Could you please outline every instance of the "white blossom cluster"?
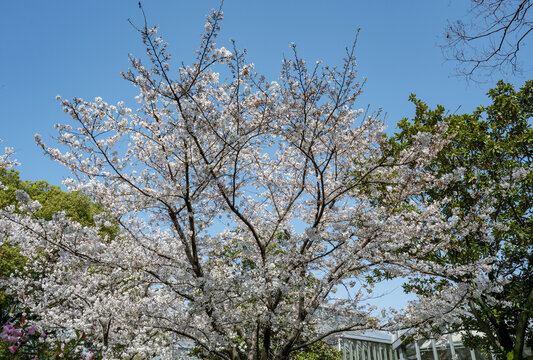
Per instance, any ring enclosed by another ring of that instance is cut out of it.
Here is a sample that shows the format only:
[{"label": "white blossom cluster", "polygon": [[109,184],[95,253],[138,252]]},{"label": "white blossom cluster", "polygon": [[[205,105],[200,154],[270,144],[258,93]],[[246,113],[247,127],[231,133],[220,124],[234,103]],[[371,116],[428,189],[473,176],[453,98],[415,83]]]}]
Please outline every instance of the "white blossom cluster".
[{"label": "white blossom cluster", "polygon": [[[483,306],[504,309],[512,309],[516,305],[499,295],[511,280],[508,273],[504,271],[494,271],[494,265],[502,264],[505,260],[505,256],[500,249],[496,255],[483,255],[473,264],[451,266],[448,262],[442,265],[431,264],[424,272],[435,279],[445,279],[440,290],[432,293],[423,293],[418,295],[416,301],[412,301],[403,312],[396,317],[397,326],[405,328],[409,327],[415,329],[418,334],[427,334],[438,328],[445,329],[451,324],[465,324],[464,320],[483,308],[476,302],[482,300]],[[494,239],[494,233],[498,231],[504,232],[509,230],[508,224],[498,221],[492,216],[495,211],[493,204],[497,196],[501,197],[513,192],[515,187],[528,176],[531,176],[531,168],[520,167],[512,172],[510,176],[504,176],[502,182],[491,181],[487,187],[480,191],[472,188],[470,195],[479,201],[480,205],[463,216],[463,222],[469,222],[470,226],[465,226],[463,231],[457,233],[456,239],[450,243],[450,249],[462,251],[465,245],[460,243],[470,234],[476,234],[477,239],[488,244],[497,245],[501,249],[509,245]]]},{"label": "white blossom cluster", "polygon": [[[12,159],[12,157],[14,154],[14,149],[10,147],[5,147],[4,150],[4,154],[0,156],[0,167],[7,168],[18,165],[17,161]],[[0,139],[0,143],[2,142]]]},{"label": "white blossom cluster", "polygon": [[[445,144],[441,134],[417,134],[413,146],[394,158],[383,157],[383,122],[373,117],[362,118],[354,103],[360,91],[352,48],[340,70],[317,64],[311,69],[295,54],[293,60],[284,60],[280,80],[270,82],[258,75],[240,52],[215,47],[214,41],[221,17],[220,11],[210,14],[195,64],[174,69],[156,29],[141,29],[151,66],[145,67],[139,59],[131,59],[132,69],[123,76],[139,89],[138,110],[130,109],[122,102],[112,106],[98,97],[93,101],[60,99],[63,109],[73,120],[69,125],[57,125],[59,148],[47,147],[37,135],[36,140],[49,156],[71,169],[73,177],[64,182],[69,189],[83,192],[104,210],[93,229],[81,226],[60,213],[50,222],[30,216],[39,205],[25,199],[25,207],[0,209],[0,234],[18,246],[28,259],[27,268],[40,276],[11,278],[10,288],[31,312],[38,315],[41,327],[68,330],[57,334],[68,337],[72,330],[85,331],[109,359],[142,354],[162,354],[180,339],[192,340],[198,347],[229,360],[240,354],[250,359],[287,359],[289,351],[339,331],[380,326],[360,300],[363,292],[350,286],[379,268],[395,275],[431,274],[442,270],[465,274],[480,270],[479,264],[448,270],[422,258],[430,252],[446,251],[458,232],[479,231],[472,223],[458,218],[446,222],[440,214],[441,203],[431,203],[421,194],[461,176],[460,171],[441,178],[422,170]],[[332,302],[332,292],[343,285],[353,290],[352,296]],[[102,236],[101,225],[118,227],[116,237]],[[372,201],[377,195],[387,203],[378,205]]]}]

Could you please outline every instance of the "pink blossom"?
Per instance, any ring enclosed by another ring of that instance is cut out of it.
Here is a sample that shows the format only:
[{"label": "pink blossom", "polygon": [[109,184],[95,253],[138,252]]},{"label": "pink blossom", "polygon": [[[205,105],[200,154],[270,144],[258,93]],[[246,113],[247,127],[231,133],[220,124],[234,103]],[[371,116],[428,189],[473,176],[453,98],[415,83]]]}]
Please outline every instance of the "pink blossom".
[{"label": "pink blossom", "polygon": [[27,334],[30,335],[30,336],[35,334],[37,329],[35,326],[30,326],[27,330]]},{"label": "pink blossom", "polygon": [[11,342],[14,343],[18,341],[20,339],[16,336],[11,336],[5,333],[3,333],[0,337],[3,341],[7,342]]},{"label": "pink blossom", "polygon": [[14,345],[8,348],[11,353],[14,354],[18,348],[20,346]]}]

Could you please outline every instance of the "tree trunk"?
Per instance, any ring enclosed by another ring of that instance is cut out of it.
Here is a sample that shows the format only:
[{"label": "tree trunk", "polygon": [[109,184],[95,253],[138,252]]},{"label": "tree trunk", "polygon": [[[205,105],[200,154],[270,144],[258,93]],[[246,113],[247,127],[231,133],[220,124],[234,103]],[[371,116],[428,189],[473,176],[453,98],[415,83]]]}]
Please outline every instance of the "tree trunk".
[{"label": "tree trunk", "polygon": [[514,359],[523,359],[523,354],[525,342],[525,336],[527,329],[527,325],[532,314],[531,313],[533,306],[533,288],[529,293],[527,301],[524,308],[519,315],[518,320],[516,335],[516,339],[513,351]]},{"label": "tree trunk", "polygon": [[269,360],[269,355],[271,343],[271,328],[272,327],[268,326],[264,329],[263,334],[263,346],[261,352],[261,360]]}]

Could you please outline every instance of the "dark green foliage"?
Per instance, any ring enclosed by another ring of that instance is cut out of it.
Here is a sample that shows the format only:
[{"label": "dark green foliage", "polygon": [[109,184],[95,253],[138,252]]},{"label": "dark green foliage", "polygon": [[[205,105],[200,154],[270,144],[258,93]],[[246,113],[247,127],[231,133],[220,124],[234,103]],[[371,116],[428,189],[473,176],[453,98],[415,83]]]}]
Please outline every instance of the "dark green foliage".
[{"label": "dark green foliage", "polygon": [[338,350],[324,342],[316,342],[303,350],[295,352],[292,356],[290,360],[339,360],[342,358],[341,354]]},{"label": "dark green foliage", "polygon": [[[492,218],[505,225],[505,229],[491,228],[495,243],[486,243],[475,233],[457,239],[447,254],[431,253],[432,260],[451,266],[471,263],[479,258],[496,257],[497,261],[493,269],[488,275],[490,280],[505,278],[508,282],[503,291],[495,296],[498,300],[506,301],[508,306],[490,305],[486,295],[470,299],[468,304],[471,314],[452,330],[470,330],[485,333],[481,338],[471,331],[466,338],[468,344],[493,349],[500,358],[522,358],[524,341],[529,341],[529,347],[533,345],[533,329],[531,325],[533,318],[533,222],[532,218],[533,180],[533,128],[531,122],[533,107],[533,81],[529,81],[517,92],[512,85],[500,82],[488,94],[493,104],[479,108],[471,114],[445,116],[445,109],[439,106],[434,110],[428,109],[427,105],[413,96],[409,99],[417,106],[414,119],[403,119],[398,125],[401,131],[390,139],[387,156],[393,156],[403,149],[411,146],[411,136],[421,131],[435,133],[436,129],[447,122],[449,127],[446,134],[450,142],[429,167],[442,175],[459,168],[465,168],[464,180],[454,182],[444,189],[430,191],[425,195],[435,200],[448,197],[454,200],[441,210],[444,216],[450,217],[453,211],[458,211],[460,216],[466,217],[472,215],[480,201],[488,201],[490,193],[494,199]],[[432,279],[411,282],[405,290],[423,294],[437,290],[449,281],[469,281],[468,277],[459,278],[449,277],[445,279]]]}]

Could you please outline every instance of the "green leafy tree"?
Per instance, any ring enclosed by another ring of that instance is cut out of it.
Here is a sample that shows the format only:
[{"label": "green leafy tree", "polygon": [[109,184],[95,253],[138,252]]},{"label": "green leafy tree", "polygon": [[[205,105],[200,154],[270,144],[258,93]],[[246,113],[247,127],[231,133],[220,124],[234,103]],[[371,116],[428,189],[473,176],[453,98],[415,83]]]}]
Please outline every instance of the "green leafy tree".
[{"label": "green leafy tree", "polygon": [[306,348],[300,351],[298,351],[293,355],[292,360],[338,360],[342,359],[341,354],[338,350],[324,342],[318,342],[312,344]]},{"label": "green leafy tree", "polygon": [[[93,216],[104,211],[80,193],[62,191],[59,187],[51,185],[45,181],[23,181],[16,170],[9,170],[0,167],[0,204],[0,208],[12,205],[17,207],[16,192],[22,190],[28,194],[32,200],[39,201],[42,207],[34,216],[47,220],[52,219],[53,215],[63,210],[67,216],[85,226],[95,226]],[[25,272],[24,267],[27,259],[21,255],[16,245],[6,239],[0,247],[0,279],[4,279],[16,272]],[[19,306],[15,297],[6,293],[5,288],[0,287],[0,325],[17,320],[23,311]],[[115,236],[116,227],[101,228],[102,232],[110,236]],[[10,357],[7,347],[8,343],[2,343],[0,350],[0,358],[4,355]],[[26,276],[38,276],[38,274],[26,274]]]},{"label": "green leafy tree", "polygon": [[16,204],[16,190],[23,190],[29,195],[32,200],[38,200],[43,207],[37,212],[36,216],[46,220],[50,220],[54,214],[61,211],[65,212],[67,216],[85,226],[94,226],[93,216],[102,211],[98,206],[90,201],[90,199],[77,192],[64,192],[58,186],[54,186],[45,181],[25,181],[20,178],[19,173],[15,170],[7,170],[0,167],[0,181],[3,185],[4,189],[0,191],[0,207]]},{"label": "green leafy tree", "polygon": [[[439,105],[434,111],[414,96],[409,99],[416,105],[416,116],[412,119],[404,119],[398,125],[400,132],[390,138],[387,156],[392,156],[409,147],[412,135],[422,131],[434,133],[438,127],[448,124],[447,135],[450,141],[430,166],[444,175],[454,169],[463,168],[465,172],[463,178],[442,189],[428,192],[427,196],[437,200],[447,197],[455,200],[442,210],[443,216],[471,216],[480,202],[490,201],[494,210],[489,216],[503,226],[496,226],[489,228],[495,240],[490,243],[481,240],[474,234],[458,238],[447,253],[435,253],[428,255],[441,264],[451,267],[471,263],[475,260],[492,257],[496,259],[492,269],[487,274],[487,281],[504,283],[502,291],[466,297],[464,305],[468,312],[460,316],[460,321],[446,330],[466,330],[466,345],[492,351],[501,359],[524,359],[524,345],[533,346],[533,223],[532,216],[533,163],[533,129],[531,123],[533,107],[533,81],[529,81],[517,92],[512,85],[501,82],[487,94],[493,102],[488,106],[481,106],[471,114],[457,115],[446,115],[445,109]],[[450,276],[411,280],[405,289],[421,295],[427,295],[445,288],[448,283],[473,282],[474,278]]]}]

